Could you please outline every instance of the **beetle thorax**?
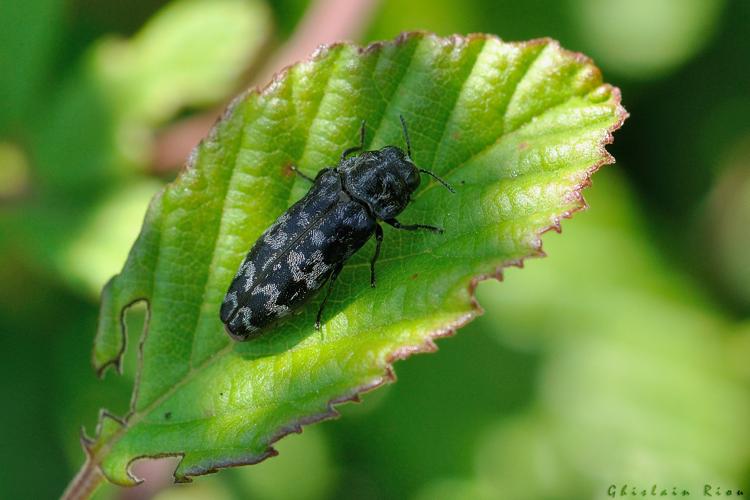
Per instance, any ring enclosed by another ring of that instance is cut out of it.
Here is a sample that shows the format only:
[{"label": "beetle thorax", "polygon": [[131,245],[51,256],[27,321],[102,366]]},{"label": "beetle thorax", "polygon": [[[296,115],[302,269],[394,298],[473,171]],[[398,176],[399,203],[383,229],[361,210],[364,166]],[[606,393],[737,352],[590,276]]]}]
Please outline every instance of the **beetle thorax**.
[{"label": "beetle thorax", "polygon": [[417,189],[420,183],[419,170],[402,150],[394,146],[388,146],[379,150],[366,152],[343,161],[337,169],[342,176],[344,189],[355,199],[368,206],[371,212],[381,220],[387,220],[393,218],[403,211],[409,203],[411,194]]}]

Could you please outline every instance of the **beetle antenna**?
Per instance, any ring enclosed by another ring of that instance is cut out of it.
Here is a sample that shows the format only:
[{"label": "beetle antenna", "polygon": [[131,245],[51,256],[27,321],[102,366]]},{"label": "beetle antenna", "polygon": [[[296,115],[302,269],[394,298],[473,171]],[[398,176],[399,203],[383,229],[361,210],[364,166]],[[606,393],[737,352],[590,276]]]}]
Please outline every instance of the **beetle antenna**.
[{"label": "beetle antenna", "polygon": [[419,168],[419,172],[427,174],[431,176],[435,179],[440,183],[452,193],[456,193],[455,189],[448,184],[448,183],[438,176],[432,172],[424,169]]},{"label": "beetle antenna", "polygon": [[400,120],[402,125],[403,133],[407,148],[407,154],[410,158],[411,156],[411,150],[410,141],[405,120],[404,121],[403,115],[399,115]]}]

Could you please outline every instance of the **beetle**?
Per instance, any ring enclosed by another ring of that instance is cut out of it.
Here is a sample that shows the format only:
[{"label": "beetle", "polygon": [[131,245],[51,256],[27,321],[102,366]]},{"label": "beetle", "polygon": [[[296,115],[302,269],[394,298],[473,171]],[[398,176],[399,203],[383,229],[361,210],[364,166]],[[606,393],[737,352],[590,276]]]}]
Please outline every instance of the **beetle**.
[{"label": "beetle", "polygon": [[423,230],[442,233],[442,228],[421,224],[402,224],[396,218],[406,207],[421,181],[420,174],[428,174],[454,194],[454,189],[436,174],[416,166],[411,159],[411,147],[405,120],[400,116],[406,151],[391,145],[372,151],[364,151],[365,121],[360,126],[360,144],[343,151],[337,167],[321,169],[313,180],[293,166],[294,173],[313,184],[308,193],[285,212],[260,236],[248,253],[230,285],[220,310],[220,317],[228,334],[236,340],[247,340],[261,335],[266,327],[299,308],[328,282],[327,290],[317,312],[315,328],[319,329],[324,308],[334,284],[346,261],[374,235],[377,245],[370,262],[371,286],[376,287],[375,265],[380,253],[383,236],[381,221],[401,230]]}]

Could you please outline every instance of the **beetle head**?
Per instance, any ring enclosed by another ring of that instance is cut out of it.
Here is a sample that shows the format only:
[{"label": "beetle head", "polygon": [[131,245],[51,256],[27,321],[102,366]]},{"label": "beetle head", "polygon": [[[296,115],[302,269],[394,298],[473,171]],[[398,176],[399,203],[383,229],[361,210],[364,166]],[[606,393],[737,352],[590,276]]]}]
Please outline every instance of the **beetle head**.
[{"label": "beetle head", "polygon": [[407,153],[395,146],[386,146],[376,152],[380,155],[381,165],[385,166],[384,170],[398,177],[403,183],[403,188],[409,194],[413,193],[420,185],[420,170],[413,162]]},{"label": "beetle head", "polygon": [[387,146],[378,150],[365,152],[356,157],[346,160],[340,169],[344,176],[344,187],[355,198],[368,206],[373,214],[381,220],[385,220],[395,217],[405,209],[410,200],[410,195],[418,188],[420,183],[419,170],[402,150],[394,146]]},{"label": "beetle head", "polygon": [[[405,120],[400,116],[406,148],[406,152],[397,146],[386,146],[376,151],[365,151],[356,157],[342,160],[337,170],[343,175],[344,188],[359,201],[366,204],[377,218],[384,220],[392,219],[402,212],[411,200],[411,195],[419,188],[421,181],[420,174],[424,173],[430,175],[452,192],[456,192],[447,183],[432,172],[417,167],[411,159],[411,146]],[[364,142],[364,128],[362,128],[362,145]]]},{"label": "beetle head", "polygon": [[376,215],[383,220],[394,217],[403,210],[411,200],[411,196],[419,187],[421,183],[420,174],[426,174],[431,176],[452,193],[456,192],[448,183],[431,171],[420,168],[413,163],[408,153],[395,146],[387,146],[376,152],[381,155],[380,164],[384,181],[388,181],[388,185],[383,187],[385,192],[391,193],[393,200],[386,200],[394,203],[386,203],[381,207],[374,210]]}]

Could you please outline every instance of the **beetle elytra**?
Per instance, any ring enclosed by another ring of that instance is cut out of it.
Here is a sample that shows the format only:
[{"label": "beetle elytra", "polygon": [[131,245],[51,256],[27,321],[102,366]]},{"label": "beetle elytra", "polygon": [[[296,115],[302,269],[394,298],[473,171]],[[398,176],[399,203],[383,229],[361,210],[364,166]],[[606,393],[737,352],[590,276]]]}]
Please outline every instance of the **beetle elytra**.
[{"label": "beetle elytra", "polygon": [[285,212],[263,233],[250,250],[230,285],[220,311],[220,318],[230,336],[238,341],[260,336],[268,326],[299,308],[328,282],[326,293],[319,307],[315,326],[319,329],[324,308],[333,286],[346,261],[374,235],[376,240],[376,250],[370,262],[372,288],[376,285],[375,267],[384,237],[380,220],[400,230],[425,230],[442,233],[442,228],[421,224],[402,224],[396,218],[407,206],[421,181],[420,174],[430,175],[453,193],[453,188],[432,172],[418,167],[411,161],[411,146],[405,121],[400,117],[407,151],[391,145],[372,151],[364,151],[365,121],[361,124],[359,145],[343,150],[337,167],[321,169],[313,179],[294,169],[296,173],[312,183],[309,192]]}]

